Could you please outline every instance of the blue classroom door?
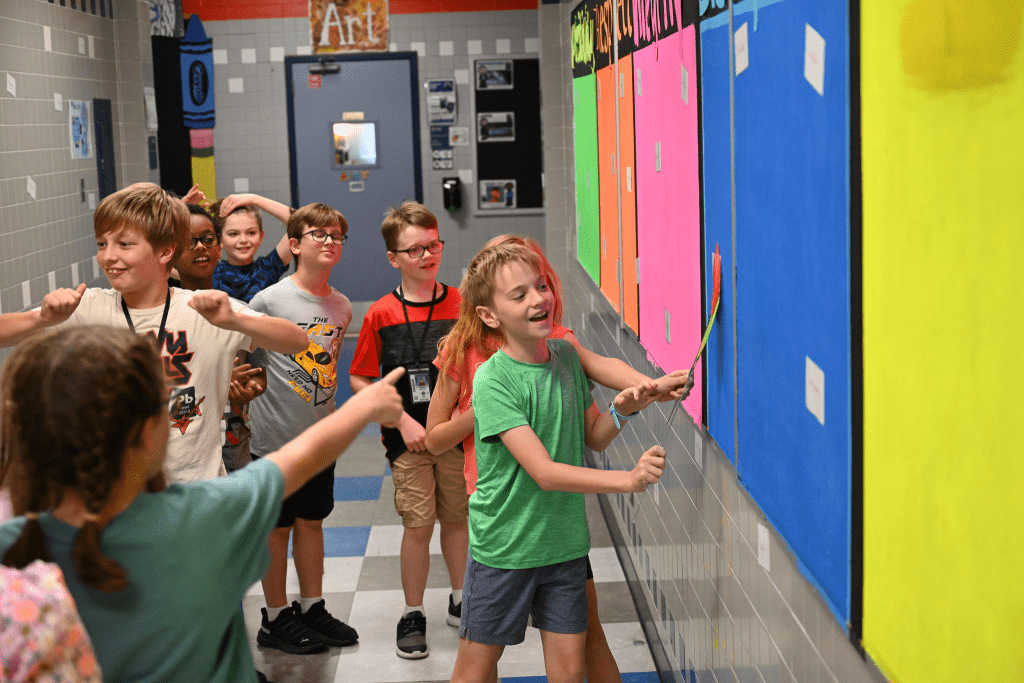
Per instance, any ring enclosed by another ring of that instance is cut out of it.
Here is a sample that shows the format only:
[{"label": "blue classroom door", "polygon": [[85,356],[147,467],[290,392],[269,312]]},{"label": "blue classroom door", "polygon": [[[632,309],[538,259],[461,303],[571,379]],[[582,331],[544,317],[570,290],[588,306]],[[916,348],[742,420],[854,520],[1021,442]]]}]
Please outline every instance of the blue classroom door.
[{"label": "blue classroom door", "polygon": [[286,59],[292,199],[294,208],[318,201],[338,209],[348,219],[349,231],[341,262],[332,271],[331,284],[351,300],[357,311],[359,302],[373,302],[398,285],[400,276],[388,263],[380,229],[384,212],[407,199],[422,201],[416,52],[371,54],[333,55],[323,68],[318,57],[290,57]]}]

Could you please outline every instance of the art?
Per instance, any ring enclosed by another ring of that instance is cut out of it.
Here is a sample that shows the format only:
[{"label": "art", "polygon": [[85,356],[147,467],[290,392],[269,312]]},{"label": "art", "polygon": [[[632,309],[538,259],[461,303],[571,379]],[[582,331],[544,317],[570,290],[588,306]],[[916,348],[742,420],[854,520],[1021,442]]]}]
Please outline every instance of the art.
[{"label": "art", "polygon": [[[700,174],[698,108],[694,97],[688,102],[682,97],[684,81],[689,89],[696,90],[697,60],[696,32],[693,26],[677,27],[675,31],[647,45],[643,39],[631,58],[634,94],[636,166],[635,170],[639,296],[639,338],[660,368],[689,368],[699,344],[703,328]],[[702,360],[698,365],[693,389],[682,405],[691,419],[700,423],[704,418],[703,393],[705,379]],[[645,22],[636,21],[642,35]]]},{"label": "art", "polygon": [[311,29],[311,42],[314,53],[327,53],[349,51],[387,51],[389,43],[389,17],[387,0],[309,0],[309,17]]},{"label": "art", "polygon": [[[739,375],[736,399],[739,449],[737,466],[742,481],[777,530],[787,539],[839,622],[850,620],[851,570],[851,349],[850,150],[848,14],[840,3],[788,0],[759,8],[760,28],[755,31],[752,7],[734,17],[734,26],[748,23],[749,62],[745,71],[734,77],[735,221],[735,281],[736,359]],[[804,77],[805,31],[810,23],[830,46],[825,75],[824,98]],[[808,408],[807,395],[817,383],[807,371],[809,358],[824,374],[824,425]],[[727,241],[705,236],[706,246]],[[793,69],[779,67],[792,57]],[[731,266],[723,279],[734,280]]]},{"label": "art", "polygon": [[[959,662],[970,662],[970,678],[995,681],[1019,678],[1022,549],[1019,440],[1020,316],[1024,282],[1015,272],[1024,252],[1019,166],[1024,153],[1023,9],[1019,3],[990,3],[970,11],[914,0],[867,5],[854,12],[841,0],[681,0],[674,2],[583,0],[571,16],[577,255],[608,301],[626,308],[627,226],[631,181],[637,198],[640,340],[650,359],[665,370],[689,367],[706,333],[706,348],[695,363],[696,385],[684,405],[736,468],[736,480],[785,542],[785,552],[855,643],[893,680],[947,680]],[[601,60],[618,43],[618,73]],[[633,80],[633,119],[622,119]],[[647,555],[633,538],[639,568],[646,570]],[[695,448],[699,470],[705,436],[701,429]],[[694,486],[716,485],[698,471]],[[623,148],[635,149],[634,174]],[[624,521],[632,514],[619,498]]]}]

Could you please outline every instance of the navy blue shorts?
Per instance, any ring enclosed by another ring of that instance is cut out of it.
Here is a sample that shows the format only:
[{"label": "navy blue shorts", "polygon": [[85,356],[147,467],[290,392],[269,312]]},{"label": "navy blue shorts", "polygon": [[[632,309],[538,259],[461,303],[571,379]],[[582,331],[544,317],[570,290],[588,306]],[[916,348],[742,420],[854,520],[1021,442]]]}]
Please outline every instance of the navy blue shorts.
[{"label": "navy blue shorts", "polygon": [[528,617],[532,616],[533,626],[544,631],[567,634],[584,633],[587,628],[586,557],[548,566],[526,569],[496,569],[476,562],[471,555],[468,559],[463,594],[462,618],[459,635],[477,643],[506,646],[522,643],[525,639]]}]

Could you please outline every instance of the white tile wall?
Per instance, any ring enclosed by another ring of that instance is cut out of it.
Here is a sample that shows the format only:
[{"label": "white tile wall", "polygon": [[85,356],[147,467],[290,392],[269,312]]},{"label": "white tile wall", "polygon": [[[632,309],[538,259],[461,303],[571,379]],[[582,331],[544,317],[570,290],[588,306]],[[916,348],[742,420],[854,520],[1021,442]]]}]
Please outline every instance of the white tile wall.
[{"label": "white tile wall", "polygon": [[[158,180],[158,173],[148,171],[141,89],[153,83],[147,2],[139,0],[97,1],[97,15],[84,11],[41,0],[3,0],[0,4],[0,63],[16,82],[15,96],[0,90],[0,310],[11,312],[38,305],[45,293],[56,287],[73,286],[80,273],[93,273],[95,250],[91,211],[85,197],[97,191],[96,159],[71,160],[67,100],[111,99],[113,109],[117,187],[143,180]],[[28,193],[30,177],[35,186],[35,199]],[[112,5],[115,19],[109,18]]]}]

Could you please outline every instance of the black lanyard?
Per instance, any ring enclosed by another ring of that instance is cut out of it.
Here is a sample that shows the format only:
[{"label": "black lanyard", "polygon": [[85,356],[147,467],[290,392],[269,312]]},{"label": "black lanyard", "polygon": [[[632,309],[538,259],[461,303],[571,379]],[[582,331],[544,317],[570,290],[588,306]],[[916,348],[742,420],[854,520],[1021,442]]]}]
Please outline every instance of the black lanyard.
[{"label": "black lanyard", "polygon": [[[421,363],[421,357],[422,349],[428,334],[434,308],[436,301],[437,283],[435,283],[432,293],[432,297],[425,326],[424,332],[421,338],[419,345],[416,349],[416,364]],[[404,314],[407,327],[407,331],[411,344],[415,344],[415,342],[403,292],[400,285],[398,289],[399,298],[402,304]]]},{"label": "black lanyard", "polygon": [[[164,339],[166,332],[165,327],[168,315],[171,298],[170,288],[168,288],[167,296],[160,325],[159,332],[157,339],[157,347],[158,353],[162,353]],[[122,295],[121,303],[122,309],[129,328],[132,332],[136,331],[126,303]]]}]

